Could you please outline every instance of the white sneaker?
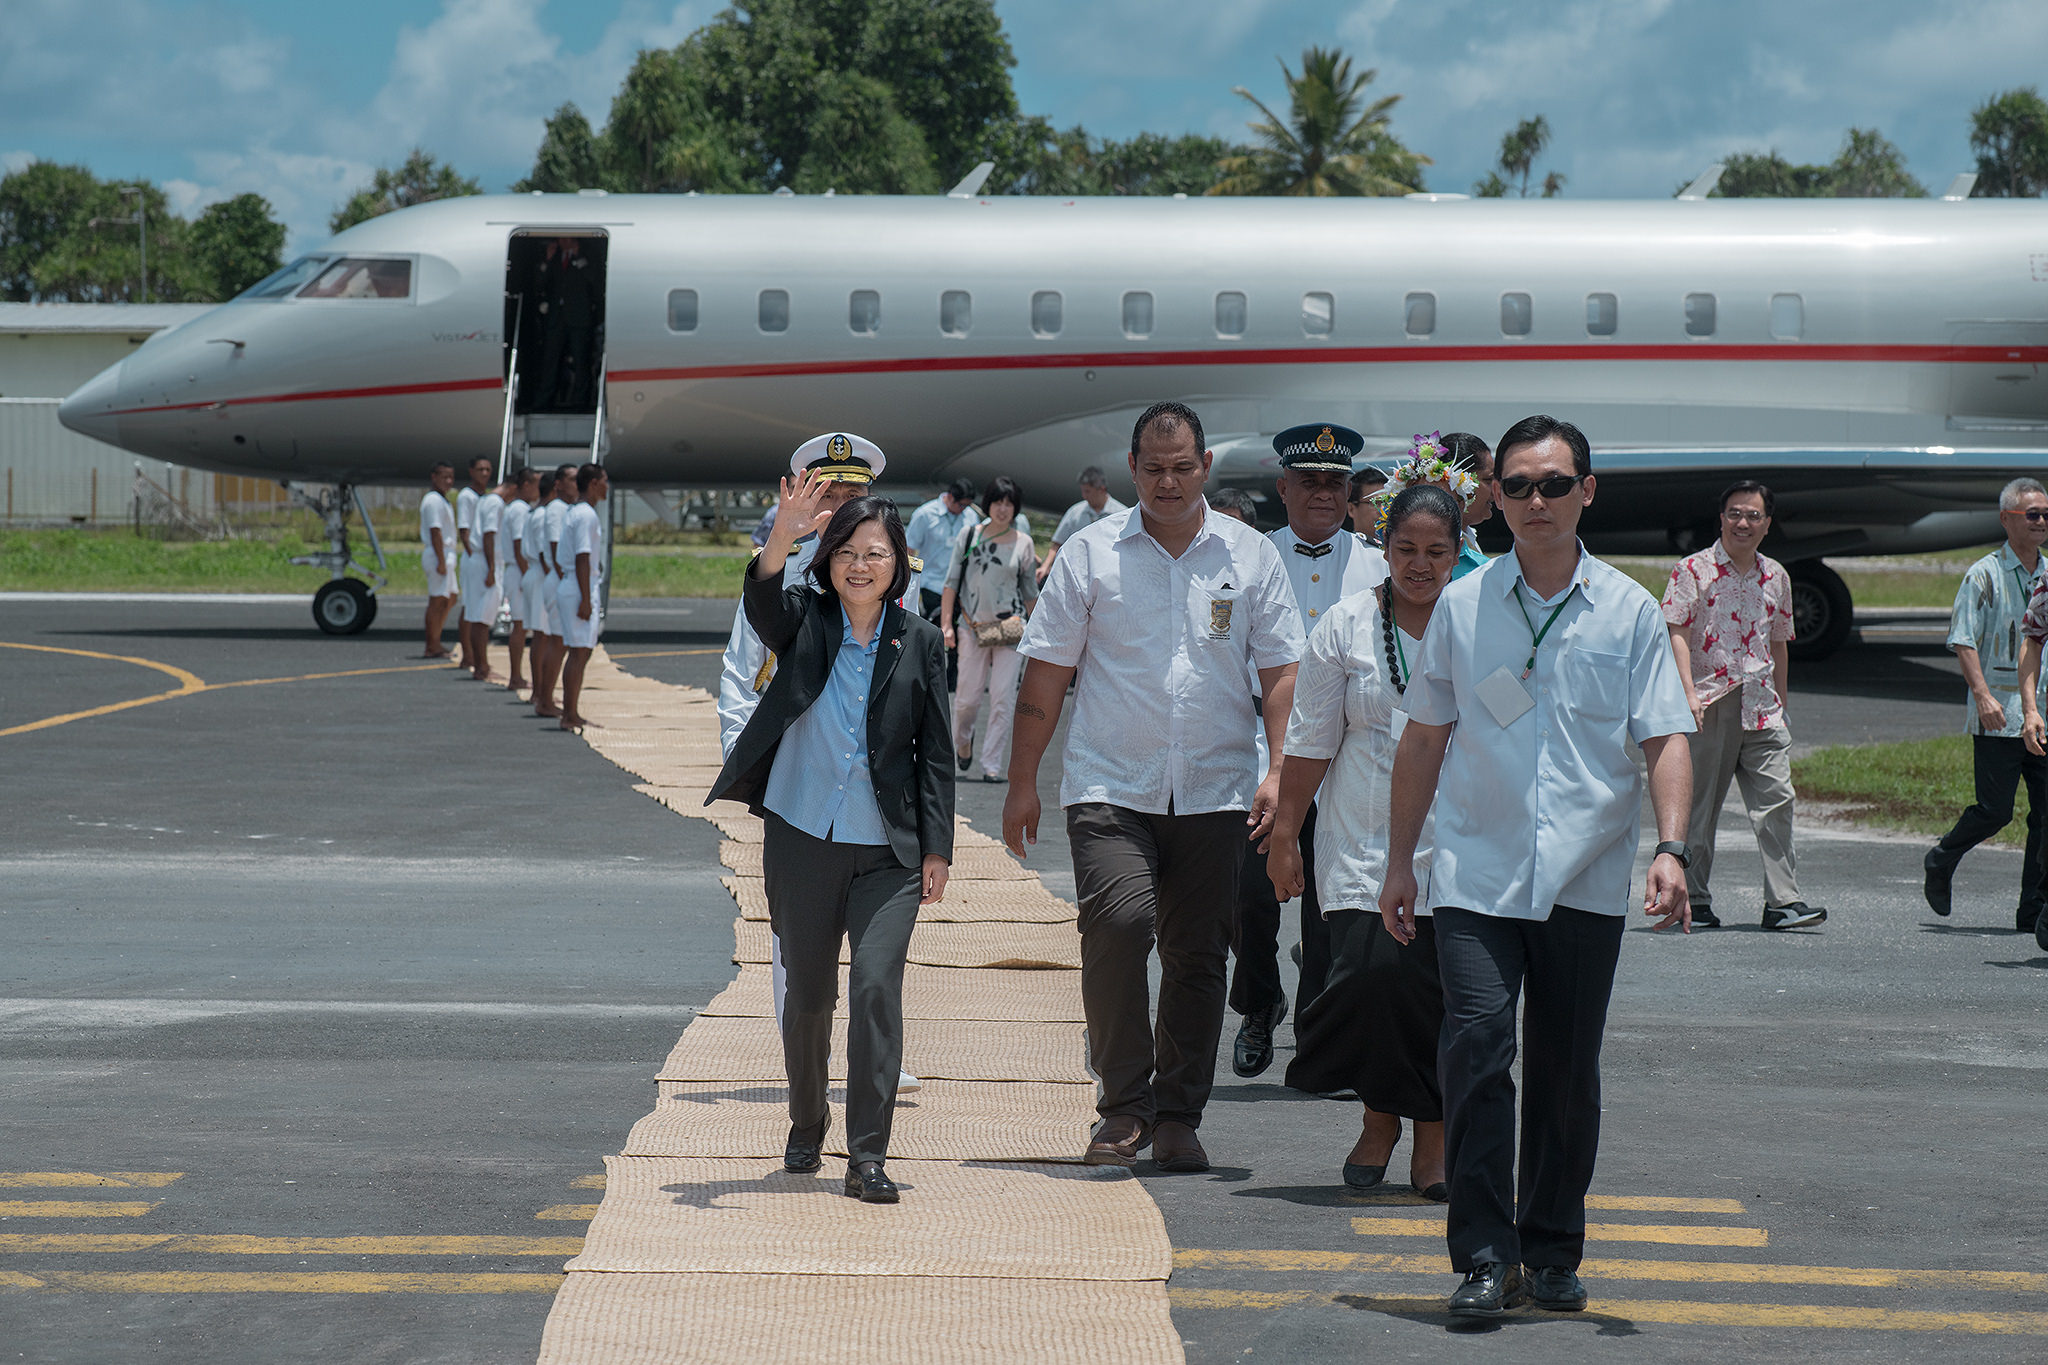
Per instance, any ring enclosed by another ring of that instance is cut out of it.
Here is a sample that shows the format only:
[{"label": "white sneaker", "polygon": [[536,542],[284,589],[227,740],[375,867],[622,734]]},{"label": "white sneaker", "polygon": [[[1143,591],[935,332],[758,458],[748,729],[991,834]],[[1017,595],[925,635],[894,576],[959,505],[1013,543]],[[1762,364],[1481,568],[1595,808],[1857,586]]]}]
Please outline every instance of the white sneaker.
[{"label": "white sneaker", "polygon": [[899,1076],[898,1093],[905,1093],[915,1092],[921,1089],[921,1080],[907,1071],[899,1069]]}]

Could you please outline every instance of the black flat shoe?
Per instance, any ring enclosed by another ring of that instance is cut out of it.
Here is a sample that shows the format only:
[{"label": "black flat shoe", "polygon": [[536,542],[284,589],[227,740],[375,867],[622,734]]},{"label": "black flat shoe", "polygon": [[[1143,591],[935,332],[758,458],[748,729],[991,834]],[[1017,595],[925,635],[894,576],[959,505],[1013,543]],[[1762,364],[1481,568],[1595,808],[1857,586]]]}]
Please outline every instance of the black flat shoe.
[{"label": "black flat shoe", "polygon": [[1529,1300],[1538,1308],[1560,1312],[1582,1311],[1587,1305],[1588,1294],[1575,1271],[1564,1267],[1527,1267],[1526,1282]]},{"label": "black flat shoe", "polygon": [[882,1204],[894,1204],[900,1202],[900,1192],[895,1183],[885,1174],[882,1161],[868,1161],[849,1165],[844,1184],[844,1193],[865,1203]]},{"label": "black flat shoe", "polygon": [[971,751],[956,755],[957,768],[962,774],[968,771],[973,761],[973,755]]},{"label": "black flat shoe", "polygon": [[1415,1192],[1425,1199],[1437,1203],[1448,1203],[1449,1196],[1447,1182],[1439,1181],[1425,1187],[1410,1186]]},{"label": "black flat shoe", "polygon": [[1496,1319],[1523,1300],[1525,1292],[1519,1266],[1484,1261],[1474,1266],[1448,1300],[1447,1308],[1452,1317],[1467,1319]]},{"label": "black flat shoe", "polygon": [[1346,1186],[1355,1189],[1371,1189],[1383,1183],[1386,1165],[1365,1165],[1346,1162],[1343,1167],[1343,1179]]},{"label": "black flat shoe", "polygon": [[1233,1071],[1240,1077],[1249,1078],[1257,1076],[1270,1067],[1274,1057],[1273,1031],[1286,1016],[1287,1004],[1284,998],[1275,1005],[1245,1016],[1235,1040],[1233,1050]]},{"label": "black flat shoe", "polygon": [[822,1168],[821,1153],[823,1132],[809,1138],[793,1125],[786,1142],[784,1161],[784,1169],[790,1173],[801,1174],[814,1172]]},{"label": "black flat shoe", "polygon": [[1923,860],[1924,880],[1923,894],[1931,910],[1938,916],[1949,917],[1952,909],[1952,887],[1953,869],[1939,862],[1940,850],[1938,846],[1929,852]]}]

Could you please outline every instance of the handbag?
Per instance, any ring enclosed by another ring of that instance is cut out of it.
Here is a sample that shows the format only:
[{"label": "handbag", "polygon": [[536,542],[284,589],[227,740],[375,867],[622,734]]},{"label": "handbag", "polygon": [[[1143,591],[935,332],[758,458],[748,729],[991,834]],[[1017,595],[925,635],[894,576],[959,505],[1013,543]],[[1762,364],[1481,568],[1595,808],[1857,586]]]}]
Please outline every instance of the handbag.
[{"label": "handbag", "polygon": [[1013,614],[1008,614],[988,623],[971,623],[978,644],[984,647],[1015,646],[1020,642],[1024,633],[1024,617]]}]

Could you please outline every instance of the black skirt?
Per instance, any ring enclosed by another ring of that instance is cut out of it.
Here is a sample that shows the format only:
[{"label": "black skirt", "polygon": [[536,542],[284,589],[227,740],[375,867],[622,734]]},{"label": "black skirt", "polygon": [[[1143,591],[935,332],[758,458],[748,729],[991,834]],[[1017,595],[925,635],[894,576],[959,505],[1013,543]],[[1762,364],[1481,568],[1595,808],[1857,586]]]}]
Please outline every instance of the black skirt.
[{"label": "black skirt", "polygon": [[1324,989],[1300,1011],[1296,1023],[1297,1052],[1284,1077],[1290,1087],[1321,1094],[1352,1090],[1368,1108],[1422,1122],[1440,1122],[1444,1114],[1436,1061],[1444,1014],[1432,918],[1417,917],[1415,941],[1403,947],[1387,933],[1378,912],[1343,910],[1328,914],[1332,959]]}]

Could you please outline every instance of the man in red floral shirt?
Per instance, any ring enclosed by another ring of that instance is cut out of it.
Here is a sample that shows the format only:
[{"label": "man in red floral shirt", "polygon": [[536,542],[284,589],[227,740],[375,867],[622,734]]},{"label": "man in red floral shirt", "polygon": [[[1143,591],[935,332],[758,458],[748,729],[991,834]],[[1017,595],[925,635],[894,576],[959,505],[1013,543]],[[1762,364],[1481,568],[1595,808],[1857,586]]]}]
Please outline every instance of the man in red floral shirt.
[{"label": "man in red floral shirt", "polygon": [[1674,568],[1661,605],[1698,729],[1691,737],[1694,794],[1689,829],[1692,858],[1686,874],[1694,928],[1719,927],[1709,888],[1718,819],[1731,779],[1737,783],[1764,862],[1765,897],[1762,922],[1766,929],[1804,928],[1824,922],[1827,911],[1798,899],[1793,844],[1794,791],[1790,773],[1790,741],[1784,710],[1789,644],[1793,637],[1788,575],[1781,565],[1757,551],[1772,522],[1773,494],[1761,483],[1744,479],[1721,494],[1721,536],[1712,547],[1681,560]]}]

